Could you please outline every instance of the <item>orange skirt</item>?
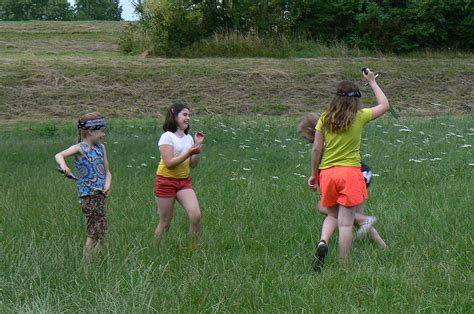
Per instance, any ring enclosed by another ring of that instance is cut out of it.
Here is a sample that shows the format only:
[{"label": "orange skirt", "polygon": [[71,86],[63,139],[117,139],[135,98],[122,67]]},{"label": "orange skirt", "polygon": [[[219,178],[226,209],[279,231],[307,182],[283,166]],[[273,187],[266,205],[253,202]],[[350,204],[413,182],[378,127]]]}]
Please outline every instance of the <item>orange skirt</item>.
[{"label": "orange skirt", "polygon": [[338,204],[347,207],[352,207],[361,204],[364,200],[368,198],[368,194],[366,184],[360,167],[348,166],[334,166],[320,171],[320,175],[319,179],[321,194],[321,205],[325,207],[332,207],[338,205]]}]

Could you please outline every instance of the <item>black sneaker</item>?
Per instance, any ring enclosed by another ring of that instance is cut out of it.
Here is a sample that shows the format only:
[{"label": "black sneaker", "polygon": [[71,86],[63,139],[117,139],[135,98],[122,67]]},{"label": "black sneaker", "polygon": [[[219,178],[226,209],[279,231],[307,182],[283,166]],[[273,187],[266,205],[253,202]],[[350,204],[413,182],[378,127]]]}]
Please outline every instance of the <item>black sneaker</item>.
[{"label": "black sneaker", "polygon": [[313,267],[314,271],[318,272],[322,272],[321,271],[324,265],[324,261],[329,249],[328,245],[327,245],[326,241],[322,240],[318,243],[314,256]]}]

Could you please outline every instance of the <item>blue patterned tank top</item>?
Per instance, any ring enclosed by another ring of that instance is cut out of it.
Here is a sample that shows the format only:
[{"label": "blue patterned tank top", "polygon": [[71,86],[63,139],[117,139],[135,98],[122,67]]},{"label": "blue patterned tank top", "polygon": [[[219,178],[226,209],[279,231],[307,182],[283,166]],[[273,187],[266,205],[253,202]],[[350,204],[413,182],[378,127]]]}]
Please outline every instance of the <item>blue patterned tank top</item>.
[{"label": "blue patterned tank top", "polygon": [[104,149],[102,144],[98,144],[91,146],[86,143],[80,142],[80,147],[82,155],[76,157],[75,164],[77,171],[77,176],[78,178],[77,185],[80,197],[85,196],[93,195],[103,190],[105,183],[105,179],[106,175],[104,157]]}]

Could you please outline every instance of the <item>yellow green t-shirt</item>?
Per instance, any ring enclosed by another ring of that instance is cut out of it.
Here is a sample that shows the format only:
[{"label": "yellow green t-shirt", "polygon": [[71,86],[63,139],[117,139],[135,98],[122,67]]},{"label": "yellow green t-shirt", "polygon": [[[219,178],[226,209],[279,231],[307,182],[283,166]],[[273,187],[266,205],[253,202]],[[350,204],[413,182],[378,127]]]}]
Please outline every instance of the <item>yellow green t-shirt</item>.
[{"label": "yellow green t-shirt", "polygon": [[325,169],[334,166],[360,166],[361,164],[360,150],[362,133],[364,127],[372,118],[372,109],[360,109],[353,122],[348,129],[339,133],[332,133],[327,130],[323,129],[323,125],[325,114],[321,115],[316,126],[316,131],[323,133],[325,144],[325,148],[322,160],[318,169]]}]

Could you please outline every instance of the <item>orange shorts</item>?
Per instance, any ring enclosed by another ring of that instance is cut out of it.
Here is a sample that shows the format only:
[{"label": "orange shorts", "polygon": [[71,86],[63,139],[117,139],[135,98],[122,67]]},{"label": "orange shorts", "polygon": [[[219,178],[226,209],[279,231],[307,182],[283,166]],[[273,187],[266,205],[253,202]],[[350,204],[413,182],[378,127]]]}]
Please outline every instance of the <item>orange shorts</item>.
[{"label": "orange shorts", "polygon": [[190,177],[183,179],[170,178],[157,175],[155,182],[155,196],[160,197],[176,197],[178,191],[186,189],[192,189],[192,178]]},{"label": "orange shorts", "polygon": [[319,179],[321,194],[321,205],[324,207],[330,207],[338,205],[338,204],[347,207],[352,207],[361,204],[364,200],[368,198],[368,194],[366,184],[360,167],[346,166],[336,166],[321,170]]}]

